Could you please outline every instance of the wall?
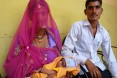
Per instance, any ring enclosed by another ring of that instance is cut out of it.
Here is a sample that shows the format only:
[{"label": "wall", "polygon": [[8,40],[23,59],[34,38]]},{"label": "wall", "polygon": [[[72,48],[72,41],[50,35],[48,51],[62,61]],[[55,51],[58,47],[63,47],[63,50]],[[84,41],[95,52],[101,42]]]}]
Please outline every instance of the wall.
[{"label": "wall", "polygon": [[[29,0],[9,0],[11,1],[5,0],[0,0],[0,33],[0,74],[1,72],[2,76],[5,76],[5,73],[3,68],[3,64],[6,58],[10,45],[11,42],[14,34],[19,24],[22,17],[27,4]],[[52,14],[58,26],[61,36],[62,39],[66,36],[68,32],[71,27],[71,24],[76,21],[78,21],[82,19],[86,18],[84,14],[84,4],[85,0],[45,0],[49,3]],[[117,22],[117,7],[116,5],[117,1],[115,0],[103,0],[103,7],[104,9],[103,14],[100,20],[100,21],[108,31],[111,37],[112,43],[112,45],[117,46],[117,39],[116,35],[117,27],[116,28]],[[114,49],[114,52],[117,52],[117,49]],[[117,53],[115,53],[116,55],[117,58]]]}]

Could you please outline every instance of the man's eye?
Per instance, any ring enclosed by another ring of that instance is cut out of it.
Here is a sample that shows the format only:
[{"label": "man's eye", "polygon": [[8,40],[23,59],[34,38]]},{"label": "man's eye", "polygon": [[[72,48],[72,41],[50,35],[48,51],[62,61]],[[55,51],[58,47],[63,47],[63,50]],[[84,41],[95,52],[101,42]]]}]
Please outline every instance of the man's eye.
[{"label": "man's eye", "polygon": [[102,7],[98,5],[96,6],[88,6],[88,9],[90,10],[94,9],[98,9]]},{"label": "man's eye", "polygon": [[96,6],[96,10],[97,9],[101,8],[101,6]]},{"label": "man's eye", "polygon": [[89,6],[88,9],[93,9],[93,6]]}]

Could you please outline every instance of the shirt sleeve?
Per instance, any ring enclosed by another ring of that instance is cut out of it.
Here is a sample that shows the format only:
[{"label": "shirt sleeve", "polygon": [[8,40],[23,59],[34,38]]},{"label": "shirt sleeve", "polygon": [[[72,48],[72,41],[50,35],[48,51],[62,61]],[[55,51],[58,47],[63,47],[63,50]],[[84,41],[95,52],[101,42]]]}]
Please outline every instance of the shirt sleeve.
[{"label": "shirt sleeve", "polygon": [[75,60],[80,62],[80,64],[85,64],[85,63],[87,59],[87,58],[78,54],[78,52],[73,52],[73,51],[75,47],[74,45],[76,45],[73,43],[76,43],[78,39],[77,36],[78,38],[79,33],[80,29],[79,31],[78,25],[77,27],[76,24],[73,24],[71,29],[66,38],[64,44],[62,48],[62,53],[61,51],[63,57],[64,56],[69,56],[73,58]]},{"label": "shirt sleeve", "polygon": [[104,37],[102,43],[101,48],[102,46],[102,51],[104,55],[105,60],[109,70],[113,78],[117,78],[117,62],[111,47],[111,41],[108,33],[106,32],[103,37]]}]

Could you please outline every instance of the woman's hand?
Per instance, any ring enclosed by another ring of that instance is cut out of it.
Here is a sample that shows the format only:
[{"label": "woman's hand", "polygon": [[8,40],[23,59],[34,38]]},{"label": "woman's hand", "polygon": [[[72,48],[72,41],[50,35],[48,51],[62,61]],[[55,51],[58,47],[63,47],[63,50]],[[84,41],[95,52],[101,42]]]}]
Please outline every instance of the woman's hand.
[{"label": "woman's hand", "polygon": [[97,67],[89,60],[86,60],[86,64],[85,62],[87,69],[88,69],[90,74],[92,78],[102,78],[101,73]]},{"label": "woman's hand", "polygon": [[42,68],[37,69],[39,70],[34,70],[33,73],[37,73],[41,72]]},{"label": "woman's hand", "polygon": [[45,78],[52,78],[57,74],[50,74]]}]

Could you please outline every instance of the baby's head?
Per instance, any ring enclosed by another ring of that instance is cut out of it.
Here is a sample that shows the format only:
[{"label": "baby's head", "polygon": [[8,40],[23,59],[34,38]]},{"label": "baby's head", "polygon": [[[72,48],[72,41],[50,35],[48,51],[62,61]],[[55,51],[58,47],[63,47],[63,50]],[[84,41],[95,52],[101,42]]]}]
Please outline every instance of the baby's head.
[{"label": "baby's head", "polygon": [[77,67],[78,65],[76,61],[72,58],[68,57],[64,57],[57,63],[57,67]]},{"label": "baby's head", "polygon": [[62,57],[60,61],[58,61],[57,66],[58,67],[66,67],[66,63],[64,57],[63,59]]}]

